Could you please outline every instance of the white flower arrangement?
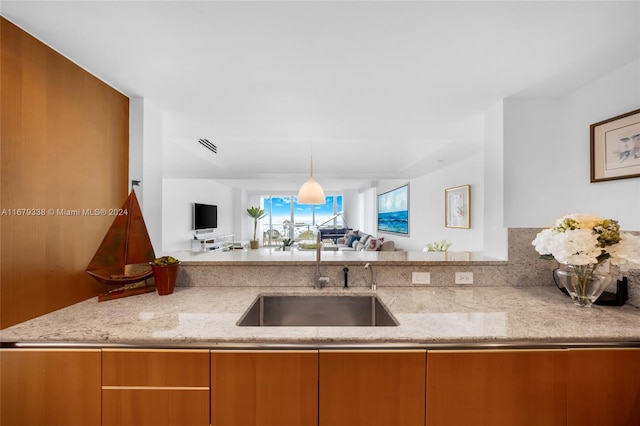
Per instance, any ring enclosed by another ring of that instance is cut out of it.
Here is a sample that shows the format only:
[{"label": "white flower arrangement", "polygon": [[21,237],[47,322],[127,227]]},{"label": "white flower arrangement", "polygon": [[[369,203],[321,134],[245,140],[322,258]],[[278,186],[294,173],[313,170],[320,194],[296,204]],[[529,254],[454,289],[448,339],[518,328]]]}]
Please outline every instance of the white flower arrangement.
[{"label": "white flower arrangement", "polygon": [[441,240],[440,242],[435,242],[427,244],[426,249],[426,251],[431,252],[447,252],[447,251],[452,244],[452,243],[449,242],[445,240]]},{"label": "white flower arrangement", "polygon": [[607,219],[587,214],[570,214],[557,220],[554,227],[541,231],[532,242],[537,252],[546,258],[554,258],[561,264],[578,266],[593,265],[592,271],[607,259],[613,265],[618,267],[623,271],[636,267],[640,267],[640,237],[624,232],[620,232],[618,222],[612,219]]}]

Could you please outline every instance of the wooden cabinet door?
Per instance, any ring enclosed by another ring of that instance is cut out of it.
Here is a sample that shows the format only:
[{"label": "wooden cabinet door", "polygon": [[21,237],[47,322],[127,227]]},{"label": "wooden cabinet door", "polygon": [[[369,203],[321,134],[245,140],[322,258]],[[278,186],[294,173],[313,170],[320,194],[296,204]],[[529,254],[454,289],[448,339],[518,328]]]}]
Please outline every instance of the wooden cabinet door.
[{"label": "wooden cabinet door", "polygon": [[57,425],[74,426],[99,425],[101,413],[100,398],[100,389],[101,353],[99,349],[75,350],[51,349],[0,349],[0,425]]},{"label": "wooden cabinet door", "polygon": [[425,422],[425,384],[426,350],[370,351],[359,350],[355,351],[321,350],[319,370],[320,384],[320,403],[319,426],[354,426],[358,425],[377,426],[423,426]]},{"label": "wooden cabinet door", "polygon": [[211,351],[211,419],[214,426],[316,426],[318,411],[318,351]]},{"label": "wooden cabinet door", "polygon": [[599,426],[603,425],[618,426],[640,426],[640,349],[624,349],[573,349],[569,351],[568,380],[568,426]]},{"label": "wooden cabinet door", "polygon": [[103,349],[102,397],[102,425],[135,426],[179,425],[184,426],[205,426],[210,424],[209,407],[210,396],[209,389],[209,350],[181,350]]},{"label": "wooden cabinet door", "polygon": [[515,350],[487,351],[429,351],[427,359],[427,426],[542,426],[566,425],[567,386],[566,382],[567,350]]}]

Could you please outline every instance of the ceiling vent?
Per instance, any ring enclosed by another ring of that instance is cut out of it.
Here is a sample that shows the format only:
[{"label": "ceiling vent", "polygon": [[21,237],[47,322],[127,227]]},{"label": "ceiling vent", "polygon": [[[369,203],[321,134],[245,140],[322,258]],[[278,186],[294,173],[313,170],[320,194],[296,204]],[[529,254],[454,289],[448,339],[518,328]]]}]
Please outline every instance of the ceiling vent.
[{"label": "ceiling vent", "polygon": [[212,143],[207,139],[202,139],[202,138],[197,141],[200,143],[200,144],[215,154],[217,154],[217,146]]}]

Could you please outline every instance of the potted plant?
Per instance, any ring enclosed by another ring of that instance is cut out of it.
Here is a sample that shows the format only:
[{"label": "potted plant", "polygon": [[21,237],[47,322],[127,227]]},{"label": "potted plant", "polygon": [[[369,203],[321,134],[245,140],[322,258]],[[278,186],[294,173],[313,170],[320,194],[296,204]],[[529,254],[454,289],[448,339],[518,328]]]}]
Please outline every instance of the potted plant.
[{"label": "potted plant", "polygon": [[292,246],[294,242],[292,239],[285,239],[282,241],[283,251],[290,251]]},{"label": "potted plant", "polygon": [[153,273],[158,295],[167,295],[173,293],[177,277],[180,261],[171,256],[162,256],[164,257],[157,258],[150,263]]},{"label": "potted plant", "polygon": [[259,207],[253,206],[247,209],[247,215],[254,219],[254,231],[253,238],[250,242],[251,249],[255,249],[259,248],[259,242],[257,239],[257,230],[258,220],[259,220],[266,216],[265,211]]}]

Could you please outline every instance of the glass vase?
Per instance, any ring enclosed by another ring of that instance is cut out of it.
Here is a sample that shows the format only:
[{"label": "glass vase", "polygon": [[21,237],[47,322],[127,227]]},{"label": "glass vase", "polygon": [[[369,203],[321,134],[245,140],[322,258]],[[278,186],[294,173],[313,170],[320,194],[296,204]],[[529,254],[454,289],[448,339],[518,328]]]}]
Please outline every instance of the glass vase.
[{"label": "glass vase", "polygon": [[608,273],[595,272],[593,263],[588,265],[565,265],[559,268],[556,273],[560,282],[565,288],[575,304],[585,307],[590,307],[606,289],[610,284],[612,280],[612,275]]}]

